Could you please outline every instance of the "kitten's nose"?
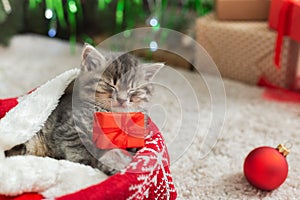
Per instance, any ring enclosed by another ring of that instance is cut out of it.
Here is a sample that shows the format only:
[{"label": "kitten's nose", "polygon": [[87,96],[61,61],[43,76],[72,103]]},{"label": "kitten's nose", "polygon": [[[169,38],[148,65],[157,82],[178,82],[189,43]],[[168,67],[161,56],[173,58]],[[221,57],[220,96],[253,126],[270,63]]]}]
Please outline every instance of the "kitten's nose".
[{"label": "kitten's nose", "polygon": [[118,103],[122,106],[127,100],[126,99],[118,98],[117,99]]}]

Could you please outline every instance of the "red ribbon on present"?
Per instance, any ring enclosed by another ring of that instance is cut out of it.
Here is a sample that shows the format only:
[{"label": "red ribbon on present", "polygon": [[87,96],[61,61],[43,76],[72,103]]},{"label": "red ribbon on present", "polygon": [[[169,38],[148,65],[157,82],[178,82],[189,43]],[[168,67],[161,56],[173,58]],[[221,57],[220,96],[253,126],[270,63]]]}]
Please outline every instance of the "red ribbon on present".
[{"label": "red ribbon on present", "polygon": [[144,138],[147,133],[144,122],[145,118],[143,113],[139,112],[122,113],[112,112],[98,112],[94,114],[93,137],[93,141],[98,148],[103,149],[120,148],[124,149],[129,148],[137,148],[145,146]]},{"label": "red ribbon on present", "polygon": [[280,69],[280,60],[282,48],[283,38],[283,36],[287,34],[290,27],[289,19],[291,19],[291,11],[293,4],[291,1],[287,0],[285,2],[284,0],[279,14],[278,29],[276,42],[275,51],[274,61],[277,68]]},{"label": "red ribbon on present", "polygon": [[[294,32],[295,31],[292,26],[292,25],[296,23],[297,22],[292,22],[292,21],[295,17],[294,7],[296,2],[300,2],[299,0],[283,0],[279,11],[279,16],[277,17],[279,18],[272,16],[277,14],[275,10],[275,7],[280,6],[279,2],[276,1],[276,5],[271,5],[271,10],[269,19],[271,27],[277,29],[277,37],[275,47],[274,63],[277,68],[280,69],[280,62],[281,54],[282,50],[283,38],[286,35],[290,35],[292,32],[292,28]],[[278,19],[278,24],[274,24]]]},{"label": "red ribbon on present", "polygon": [[265,77],[261,77],[258,83],[259,86],[262,86],[266,88],[263,93],[262,95],[264,99],[270,100],[282,102],[287,102],[300,103],[300,93],[294,92],[289,90],[275,85],[269,82]]}]

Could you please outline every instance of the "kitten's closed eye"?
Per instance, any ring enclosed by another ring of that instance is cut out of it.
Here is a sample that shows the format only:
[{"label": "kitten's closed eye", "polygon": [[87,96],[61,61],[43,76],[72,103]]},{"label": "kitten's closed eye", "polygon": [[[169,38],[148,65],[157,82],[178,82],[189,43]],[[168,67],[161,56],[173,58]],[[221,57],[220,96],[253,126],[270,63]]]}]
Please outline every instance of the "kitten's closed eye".
[{"label": "kitten's closed eye", "polygon": [[128,96],[132,96],[135,92],[136,91],[132,89],[128,91]]},{"label": "kitten's closed eye", "polygon": [[139,96],[140,97],[146,95],[146,94],[145,90],[139,89],[135,90],[130,92],[131,96]]},{"label": "kitten's closed eye", "polygon": [[146,90],[142,89],[136,89],[138,90],[131,91],[130,100],[132,102],[136,102],[143,101],[147,102],[149,100],[148,97]]},{"label": "kitten's closed eye", "polygon": [[107,93],[111,93],[117,90],[116,89],[116,88],[108,83],[104,81],[100,81],[99,84],[98,90],[97,91],[105,92]]},{"label": "kitten's closed eye", "polygon": [[97,89],[96,94],[107,94],[107,91],[100,91],[98,90]]}]

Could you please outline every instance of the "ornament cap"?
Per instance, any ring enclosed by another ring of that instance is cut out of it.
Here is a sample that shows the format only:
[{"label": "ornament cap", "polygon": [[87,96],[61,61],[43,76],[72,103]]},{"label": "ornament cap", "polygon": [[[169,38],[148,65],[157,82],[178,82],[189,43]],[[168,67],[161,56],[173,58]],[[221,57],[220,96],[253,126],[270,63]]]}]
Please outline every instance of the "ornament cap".
[{"label": "ornament cap", "polygon": [[290,150],[283,145],[284,144],[279,144],[276,149],[285,157],[289,154]]}]

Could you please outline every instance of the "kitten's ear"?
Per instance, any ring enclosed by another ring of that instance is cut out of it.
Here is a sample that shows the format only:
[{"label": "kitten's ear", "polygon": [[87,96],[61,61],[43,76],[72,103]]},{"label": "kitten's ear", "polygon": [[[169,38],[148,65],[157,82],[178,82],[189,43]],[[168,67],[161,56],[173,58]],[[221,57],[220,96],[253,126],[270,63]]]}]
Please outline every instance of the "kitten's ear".
[{"label": "kitten's ear", "polygon": [[84,46],[82,53],[82,57],[81,66],[82,71],[90,71],[98,69],[100,70],[103,65],[105,62],[105,57],[98,51],[92,46],[86,43]]},{"label": "kitten's ear", "polygon": [[147,64],[142,64],[142,68],[144,72],[145,80],[150,81],[161,68],[164,67],[164,63],[149,63]]}]

